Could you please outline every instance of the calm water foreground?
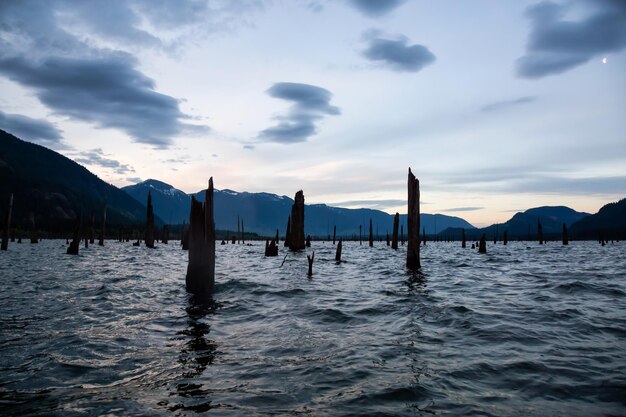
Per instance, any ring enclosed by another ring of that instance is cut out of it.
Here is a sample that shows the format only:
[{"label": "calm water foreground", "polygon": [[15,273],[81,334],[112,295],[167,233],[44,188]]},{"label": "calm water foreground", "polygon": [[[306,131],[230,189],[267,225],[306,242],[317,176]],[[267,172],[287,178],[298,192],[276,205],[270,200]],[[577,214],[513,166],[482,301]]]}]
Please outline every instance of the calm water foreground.
[{"label": "calm water foreground", "polygon": [[573,242],[568,246],[515,242],[488,246],[489,255],[480,255],[455,243],[429,243],[422,249],[423,277],[417,280],[403,269],[406,246],[395,252],[380,242],[373,248],[345,243],[342,264],[335,264],[333,243],[314,242],[315,258],[313,279],[306,278],[306,253],[288,254],[283,267],[284,248],[277,258],[263,258],[263,244],[217,246],[217,290],[212,305],[195,302],[184,290],[187,255],[175,241],[152,250],[110,241],[105,247],[91,246],[77,257],[65,255],[65,241],[45,241],[37,245],[11,243],[8,252],[0,254],[0,415],[194,415],[200,411],[211,415],[244,416],[264,415],[363,416],[463,415],[480,416],[626,416],[626,243],[620,242],[602,247],[594,242]]}]

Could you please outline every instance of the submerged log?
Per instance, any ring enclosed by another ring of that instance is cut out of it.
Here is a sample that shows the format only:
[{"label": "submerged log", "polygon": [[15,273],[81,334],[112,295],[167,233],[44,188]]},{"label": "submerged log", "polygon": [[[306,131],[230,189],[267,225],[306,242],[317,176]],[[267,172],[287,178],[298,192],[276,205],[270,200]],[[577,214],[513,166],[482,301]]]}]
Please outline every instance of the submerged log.
[{"label": "submerged log", "polygon": [[186,287],[188,292],[200,295],[209,295],[213,292],[215,272],[215,232],[213,196],[213,179],[211,176],[205,196],[205,205],[199,202],[192,196],[190,215],[189,244],[189,258],[186,279]]},{"label": "submerged log", "polygon": [[313,251],[312,256],[307,255],[308,265],[308,271],[307,275],[310,276],[313,274],[312,269],[314,258],[314,253]]},{"label": "submerged log", "polygon": [[69,245],[65,254],[78,255],[79,251],[79,247],[81,239],[81,228],[82,216],[79,216],[76,220],[74,229],[73,234],[73,240]]},{"label": "submerged log", "polygon": [[394,217],[393,227],[392,234],[392,239],[391,248],[394,249],[398,250],[398,235],[399,217],[399,213],[396,213]]},{"label": "submerged log", "polygon": [[340,239],[337,245],[335,260],[337,262],[341,262],[342,248],[342,239]]},{"label": "submerged log", "polygon": [[373,234],[372,219],[370,219],[369,228],[369,246],[372,247],[373,247]]},{"label": "submerged log", "polygon": [[147,205],[146,230],[145,231],[145,245],[149,248],[154,248],[154,215],[152,203],[151,192],[150,190],[148,194]]},{"label": "submerged log", "polygon": [[539,244],[542,245],[544,241],[543,238],[542,224],[541,223],[539,219],[538,221],[538,226],[537,224],[538,230],[538,234]]},{"label": "submerged log", "polygon": [[568,245],[569,241],[568,242],[568,237],[567,228],[565,223],[563,223],[562,226],[562,244],[564,245]]},{"label": "submerged log", "polygon": [[8,249],[9,233],[11,225],[11,221],[13,201],[13,194],[10,194],[8,207],[7,212],[5,218],[5,225],[2,237],[2,240],[0,248],[5,251]]},{"label": "submerged log", "polygon": [[507,245],[508,241],[508,230],[505,230],[503,236],[503,245]]},{"label": "submerged log", "polygon": [[462,232],[462,248],[466,248],[466,239],[465,230],[463,227]]},{"label": "submerged log", "polygon": [[333,234],[333,245],[335,245],[336,239],[336,225],[334,225]]},{"label": "submerged log", "polygon": [[420,257],[420,198],[419,181],[413,174],[409,167],[408,178],[408,212],[407,216],[408,226],[408,241],[406,265],[410,270],[415,271],[421,268]]},{"label": "submerged log", "polygon": [[479,253],[487,253],[486,244],[486,236],[484,233],[481,237],[479,244]]},{"label": "submerged log", "polygon": [[291,212],[291,236],[290,249],[293,251],[305,249],[304,217],[304,198],[303,191],[301,190],[296,193]]}]

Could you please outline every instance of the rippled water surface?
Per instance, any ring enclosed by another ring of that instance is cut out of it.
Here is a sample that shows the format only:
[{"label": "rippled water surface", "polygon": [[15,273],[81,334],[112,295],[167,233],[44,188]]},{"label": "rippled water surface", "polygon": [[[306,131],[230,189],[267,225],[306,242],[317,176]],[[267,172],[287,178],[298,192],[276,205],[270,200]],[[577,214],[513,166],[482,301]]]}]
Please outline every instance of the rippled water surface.
[{"label": "rippled water surface", "polygon": [[0,415],[194,415],[200,411],[212,415],[245,416],[256,415],[373,416],[378,415],[567,416],[626,415],[626,244],[620,242],[602,247],[594,242],[574,242],[568,247],[517,242],[489,246],[489,255],[480,255],[455,243],[428,243],[422,250],[423,276],[415,277],[404,270],[405,246],[394,252],[381,242],[373,248],[345,242],[342,263],[335,264],[333,243],[314,242],[314,276],[308,279],[306,253],[286,253],[282,247],[278,258],[264,258],[262,244],[217,246],[217,290],[212,304],[192,300],[184,288],[187,255],[175,241],[152,250],[114,242],[82,249],[78,257],[66,255],[64,241],[45,241],[37,245],[11,243],[8,252],[0,253]]}]

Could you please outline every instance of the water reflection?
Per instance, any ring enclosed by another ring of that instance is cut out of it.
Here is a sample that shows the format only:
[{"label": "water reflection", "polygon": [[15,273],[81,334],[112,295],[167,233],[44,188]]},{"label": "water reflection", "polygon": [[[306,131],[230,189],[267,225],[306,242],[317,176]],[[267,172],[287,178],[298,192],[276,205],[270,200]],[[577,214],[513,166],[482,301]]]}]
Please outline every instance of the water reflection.
[{"label": "water reflection", "polygon": [[210,399],[210,389],[206,387],[201,378],[208,367],[213,364],[215,358],[217,346],[216,342],[209,338],[211,327],[204,319],[214,314],[219,305],[211,299],[202,299],[195,297],[190,297],[186,310],[187,316],[187,327],[177,333],[179,339],[185,341],[182,345],[178,361],[182,366],[183,372],[175,387],[175,391],[170,393],[171,396],[181,397],[182,401],[175,404],[169,404],[168,408],[172,411],[187,410],[195,412],[203,412],[214,408]]}]

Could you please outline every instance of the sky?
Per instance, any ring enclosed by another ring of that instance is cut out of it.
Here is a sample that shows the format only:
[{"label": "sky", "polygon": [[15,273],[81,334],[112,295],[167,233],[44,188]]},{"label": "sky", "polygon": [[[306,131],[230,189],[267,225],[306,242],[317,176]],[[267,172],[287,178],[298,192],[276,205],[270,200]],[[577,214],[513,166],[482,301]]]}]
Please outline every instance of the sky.
[{"label": "sky", "polygon": [[351,208],[364,207],[405,214],[408,167],[420,178],[422,212],[457,215],[477,226],[508,220],[515,212],[542,205],[566,205],[580,211],[595,212],[604,204],[626,197],[626,0],[578,0],[532,1],[510,0],[240,0],[236,1],[120,0],[0,0],[0,127],[21,138],[56,150],[118,187],[154,178],[187,192],[201,191],[213,175],[216,188],[293,196],[301,188],[307,201]]}]

